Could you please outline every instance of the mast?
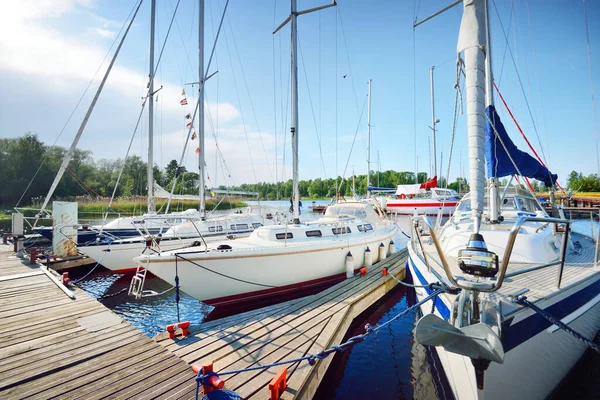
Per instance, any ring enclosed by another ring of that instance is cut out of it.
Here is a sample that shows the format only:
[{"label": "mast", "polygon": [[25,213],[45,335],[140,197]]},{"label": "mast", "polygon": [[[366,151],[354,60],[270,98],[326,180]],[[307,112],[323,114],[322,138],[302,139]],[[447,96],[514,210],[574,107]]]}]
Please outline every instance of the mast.
[{"label": "mast", "polygon": [[484,29],[485,13],[485,7],[484,0],[464,0],[464,9],[457,48],[457,53],[464,52],[465,78],[467,112],[469,177],[471,204],[473,224],[473,233],[479,233],[483,210],[485,182],[485,89],[485,53],[483,47],[486,40],[486,33]]},{"label": "mast", "polygon": [[336,5],[336,1],[334,0],[328,5],[316,7],[297,12],[296,0],[291,0],[291,10],[290,15],[273,31],[273,35],[289,22],[291,27],[291,44],[290,48],[291,58],[291,124],[293,163],[293,224],[299,224],[299,180],[298,135],[299,131],[298,126],[298,90],[297,67],[297,16],[328,8]]},{"label": "mast", "polygon": [[149,108],[148,149],[147,181],[148,189],[148,213],[154,213],[156,212],[153,193],[153,131],[154,109],[154,48],[155,26],[155,0],[151,0],[151,18],[150,41],[149,72],[150,70],[148,89],[149,89],[148,104]]},{"label": "mast", "polygon": [[369,193],[370,179],[370,155],[371,133],[371,89],[372,79],[369,79],[368,84],[368,131],[367,154],[367,197]]},{"label": "mast", "polygon": [[204,72],[204,0],[199,0],[199,29],[198,34],[199,80],[199,90],[198,94],[199,98],[199,107],[198,114],[199,120],[198,133],[199,147],[200,151],[198,155],[199,183],[199,207],[200,217],[203,221],[206,217],[204,168],[205,162],[205,147],[204,108],[204,92],[203,88]]},{"label": "mast", "polygon": [[432,125],[431,127],[432,131],[433,153],[433,171],[434,175],[437,174],[437,161],[436,138],[436,123],[439,122],[435,117],[435,113],[434,90],[434,82],[433,78],[434,72],[434,65],[430,69],[430,79],[431,101],[432,121]]},{"label": "mast", "polygon": [[291,28],[291,126],[292,142],[293,164],[293,224],[299,224],[299,177],[298,136],[299,132],[298,121],[298,92],[297,61],[297,15],[296,0],[291,0],[291,12],[290,16]]}]

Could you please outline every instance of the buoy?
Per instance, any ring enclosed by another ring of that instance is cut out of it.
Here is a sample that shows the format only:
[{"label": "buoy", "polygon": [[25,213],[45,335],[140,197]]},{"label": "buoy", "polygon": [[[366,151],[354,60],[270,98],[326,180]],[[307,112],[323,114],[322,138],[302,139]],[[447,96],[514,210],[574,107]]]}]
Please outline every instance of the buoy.
[{"label": "buoy", "polygon": [[393,240],[390,240],[389,247],[388,245],[389,249],[388,251],[390,255],[392,255],[396,253],[396,248],[394,243]]},{"label": "buoy", "polygon": [[380,245],[378,249],[378,261],[382,261],[386,259],[387,257],[387,252],[385,247],[382,242]]},{"label": "buoy", "polygon": [[373,263],[372,257],[372,253],[369,248],[368,246],[365,251],[365,260],[364,262],[365,266],[367,269],[371,267]]},{"label": "buoy", "polygon": [[346,270],[346,274],[347,278],[352,278],[354,275],[354,262],[353,257],[350,251],[349,251],[346,256],[345,262]]}]

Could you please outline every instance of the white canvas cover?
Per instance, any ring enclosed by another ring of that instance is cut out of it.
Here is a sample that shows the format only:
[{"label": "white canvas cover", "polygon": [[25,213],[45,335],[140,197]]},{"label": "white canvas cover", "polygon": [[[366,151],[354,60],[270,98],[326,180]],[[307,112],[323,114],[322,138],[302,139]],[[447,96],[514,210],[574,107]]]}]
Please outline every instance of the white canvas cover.
[{"label": "white canvas cover", "polygon": [[396,195],[398,196],[402,195],[406,196],[415,195],[419,193],[421,184],[407,184],[403,185],[399,185],[397,186]]}]

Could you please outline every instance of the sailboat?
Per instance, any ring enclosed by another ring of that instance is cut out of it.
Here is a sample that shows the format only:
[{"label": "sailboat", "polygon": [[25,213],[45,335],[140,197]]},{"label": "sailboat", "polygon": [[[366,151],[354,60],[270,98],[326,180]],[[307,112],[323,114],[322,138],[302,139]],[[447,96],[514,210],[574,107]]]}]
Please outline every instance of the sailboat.
[{"label": "sailboat", "polygon": [[297,48],[297,15],[336,5],[334,4],[298,12],[296,6],[296,0],[291,0],[291,12],[289,17],[274,33],[289,21],[291,25],[291,69],[293,173],[293,220],[291,224],[258,227],[248,238],[242,238],[231,241],[218,241],[156,254],[147,253],[133,259],[141,267],[173,285],[178,284],[181,289],[197,299],[214,306],[227,307],[287,294],[297,291],[333,283],[352,275],[355,270],[365,265],[365,259],[382,247],[385,254],[393,244],[392,238],[397,234],[398,228],[392,221],[382,219],[372,205],[358,201],[340,202],[329,206],[324,216],[315,221],[301,223],[299,218],[298,119]]},{"label": "sailboat", "polygon": [[[463,197],[451,219],[438,232],[426,216],[414,217],[412,239],[409,243],[409,270],[419,287],[415,291],[420,301],[433,292],[432,285],[442,290],[442,294],[420,306],[424,315],[417,323],[415,337],[419,343],[435,347],[455,397],[461,399],[543,399],[548,397],[589,346],[600,326],[600,269],[597,262],[598,243],[571,232],[569,219],[549,217],[532,193],[516,187],[499,190],[498,178],[516,173],[543,181],[546,186],[552,186],[557,177],[532,157],[516,148],[506,133],[493,104],[489,17],[486,0],[465,0],[457,50],[459,56],[463,53],[466,85],[470,176],[470,193]],[[487,182],[483,163],[487,162]]]},{"label": "sailboat", "polygon": [[[115,273],[136,273],[137,267],[132,260],[150,246],[149,237],[155,237],[154,242],[164,251],[199,243],[200,235],[204,241],[209,240],[247,236],[256,228],[272,222],[261,216],[249,213],[237,213],[207,217],[205,201],[204,166],[204,92],[203,87],[204,79],[204,1],[200,0],[199,13],[199,107],[199,148],[203,150],[198,153],[199,179],[199,211],[192,210],[160,216],[155,213],[154,200],[156,190],[158,196],[171,198],[179,196],[168,193],[155,182],[148,189],[148,213],[142,217],[131,217],[126,220],[120,219],[108,223],[104,230],[110,229],[112,224],[130,225],[130,229],[135,229],[135,236],[116,240],[101,240],[89,242],[78,247],[79,251],[97,261]],[[148,180],[152,182],[151,160],[152,154],[150,143],[149,149]],[[149,126],[152,127],[153,117],[150,112]],[[153,70],[153,57],[151,56],[151,70]],[[154,11],[155,0],[151,3]],[[153,136],[150,128],[149,137]],[[150,92],[152,97],[152,82]],[[150,107],[152,101],[150,96]]]},{"label": "sailboat", "polygon": [[[435,216],[440,215],[445,217],[451,216],[459,202],[460,198],[459,194],[453,189],[443,188],[438,187],[438,182],[437,175],[434,175],[432,179],[422,183],[408,184],[397,185],[396,190],[388,197],[382,197],[381,201],[387,212],[402,215],[424,215]],[[431,67],[430,72],[432,126],[433,158],[433,172],[437,173],[436,126],[439,121],[435,116],[434,86],[433,75],[434,67]],[[415,182],[417,181],[418,173],[415,173]],[[384,189],[382,191],[388,191]]]}]

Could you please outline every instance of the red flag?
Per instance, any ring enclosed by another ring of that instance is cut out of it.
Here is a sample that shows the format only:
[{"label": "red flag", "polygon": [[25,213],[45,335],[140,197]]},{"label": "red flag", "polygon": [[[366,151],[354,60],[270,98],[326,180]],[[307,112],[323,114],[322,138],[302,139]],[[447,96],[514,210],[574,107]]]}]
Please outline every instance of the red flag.
[{"label": "red flag", "polygon": [[198,148],[200,147],[196,148],[195,152],[198,154],[200,153],[200,148]]},{"label": "red flag", "polygon": [[190,122],[186,124],[186,128],[187,126],[188,128],[192,126],[192,122]]},{"label": "red flag", "polygon": [[187,105],[188,103],[186,98],[185,98],[181,100],[180,103],[182,105]]}]

